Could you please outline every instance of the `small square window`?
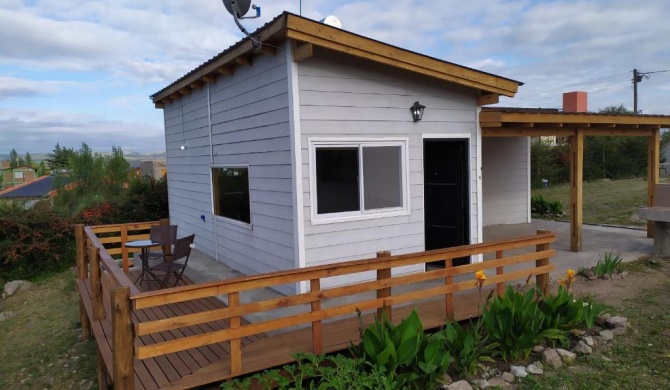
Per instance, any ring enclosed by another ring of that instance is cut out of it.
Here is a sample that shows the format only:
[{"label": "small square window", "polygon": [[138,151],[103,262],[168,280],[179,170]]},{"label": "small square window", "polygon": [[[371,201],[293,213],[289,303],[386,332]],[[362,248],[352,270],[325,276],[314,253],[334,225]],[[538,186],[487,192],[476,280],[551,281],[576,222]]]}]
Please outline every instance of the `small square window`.
[{"label": "small square window", "polygon": [[248,167],[227,167],[225,168],[217,167],[212,169],[213,206],[215,215],[235,220],[249,224],[251,223],[250,206]]}]

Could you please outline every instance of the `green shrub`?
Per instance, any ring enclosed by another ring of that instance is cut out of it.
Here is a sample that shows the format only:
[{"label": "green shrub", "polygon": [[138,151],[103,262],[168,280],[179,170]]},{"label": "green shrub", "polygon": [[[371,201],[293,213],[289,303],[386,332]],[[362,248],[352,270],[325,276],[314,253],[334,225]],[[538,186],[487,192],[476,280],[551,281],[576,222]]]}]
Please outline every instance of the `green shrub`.
[{"label": "green shrub", "polygon": [[[542,325],[542,329],[556,329],[566,331],[579,326],[584,322],[585,313],[584,306],[584,301],[581,299],[576,299],[563,286],[559,286],[557,294],[550,294],[546,296],[538,303],[539,308],[545,317]],[[565,341],[568,339],[557,339],[557,341]]]},{"label": "green shrub", "polygon": [[0,277],[7,280],[18,279],[33,279],[41,275],[60,271],[74,264],[75,255],[74,232],[71,220],[58,214],[49,207],[35,207],[28,209],[19,204],[0,204],[0,269]]},{"label": "green shrub", "polygon": [[557,200],[554,201],[545,199],[541,194],[531,196],[531,210],[532,214],[542,217],[559,217],[563,215],[563,203]]},{"label": "green shrub", "polygon": [[503,296],[495,296],[489,303],[483,312],[484,323],[490,340],[498,344],[494,352],[506,362],[517,361],[527,359],[532,348],[536,345],[546,340],[561,340],[565,337],[564,332],[557,329],[548,329],[543,326],[546,317],[539,308],[538,303],[535,298],[535,290],[530,290],[522,295],[509,286]]},{"label": "green shrub", "polygon": [[604,312],[605,308],[604,306],[596,302],[591,298],[589,298],[583,301],[584,313],[584,322],[587,328],[590,329],[595,325],[595,321],[598,316]]},{"label": "green shrub", "polygon": [[398,383],[404,388],[411,389],[425,389],[435,385],[447,369],[449,365],[449,354],[443,350],[445,339],[443,335],[439,333],[428,335],[424,334],[422,325],[417,313],[413,311],[409,316],[396,326],[385,318],[381,319],[375,318],[375,323],[366,328],[362,335],[361,343],[358,348],[352,348],[352,352],[357,356],[365,359],[369,364],[383,367],[389,378]]},{"label": "green shrub", "polygon": [[461,377],[476,375],[480,362],[492,362],[493,360],[490,356],[498,344],[489,341],[485,335],[484,330],[482,316],[475,322],[466,327],[461,326],[458,322],[448,322],[442,334],[446,337],[445,345],[450,354],[455,369]]},{"label": "green shrub", "polygon": [[612,273],[616,273],[621,272],[623,259],[622,259],[621,255],[615,255],[610,252],[606,252],[603,257],[599,260],[594,268],[594,272],[595,276],[608,275],[612,275]]}]

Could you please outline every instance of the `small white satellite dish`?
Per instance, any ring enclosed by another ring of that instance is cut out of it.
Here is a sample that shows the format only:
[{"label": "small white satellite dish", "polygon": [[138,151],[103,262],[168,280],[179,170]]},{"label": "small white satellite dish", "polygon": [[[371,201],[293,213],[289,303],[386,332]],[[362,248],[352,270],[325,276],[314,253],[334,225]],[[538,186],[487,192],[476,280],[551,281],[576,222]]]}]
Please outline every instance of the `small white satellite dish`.
[{"label": "small white satellite dish", "polygon": [[321,23],[338,28],[341,28],[342,26],[340,21],[337,17],[333,15],[329,15],[320,21]]},{"label": "small white satellite dish", "polygon": [[225,7],[230,14],[238,18],[242,18],[248,12],[251,5],[251,0],[222,0]]}]

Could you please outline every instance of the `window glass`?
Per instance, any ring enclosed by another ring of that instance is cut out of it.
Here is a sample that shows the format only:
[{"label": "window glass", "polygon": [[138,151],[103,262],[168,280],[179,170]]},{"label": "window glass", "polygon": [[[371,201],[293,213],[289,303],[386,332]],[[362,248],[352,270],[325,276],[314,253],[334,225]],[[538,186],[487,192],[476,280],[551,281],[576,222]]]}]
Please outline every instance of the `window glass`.
[{"label": "window glass", "polygon": [[358,163],[358,147],[348,147],[342,148],[316,148],[316,184],[318,212],[320,214],[356,211],[360,210],[360,201],[358,179],[359,174]]},{"label": "window glass", "polygon": [[401,150],[401,146],[391,146],[369,147],[363,147],[363,167],[364,205],[365,210],[400,207],[403,206]]},{"label": "window glass", "polygon": [[214,214],[220,216],[247,223],[251,223],[250,212],[249,183],[248,172],[248,168],[212,168],[213,194]]}]

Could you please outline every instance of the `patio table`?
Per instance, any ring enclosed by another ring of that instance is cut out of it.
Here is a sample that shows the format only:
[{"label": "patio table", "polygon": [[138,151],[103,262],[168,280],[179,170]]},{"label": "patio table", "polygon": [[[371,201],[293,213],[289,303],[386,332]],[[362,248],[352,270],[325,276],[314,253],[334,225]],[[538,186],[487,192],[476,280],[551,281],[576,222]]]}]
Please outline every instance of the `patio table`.
[{"label": "patio table", "polygon": [[146,275],[150,276],[154,281],[158,281],[156,275],[151,272],[149,264],[149,248],[161,245],[161,243],[150,240],[136,240],[134,241],[130,241],[125,243],[126,248],[141,248],[141,254],[140,256],[141,260],[141,273],[135,281],[135,285],[139,280],[141,284],[145,279]]}]

